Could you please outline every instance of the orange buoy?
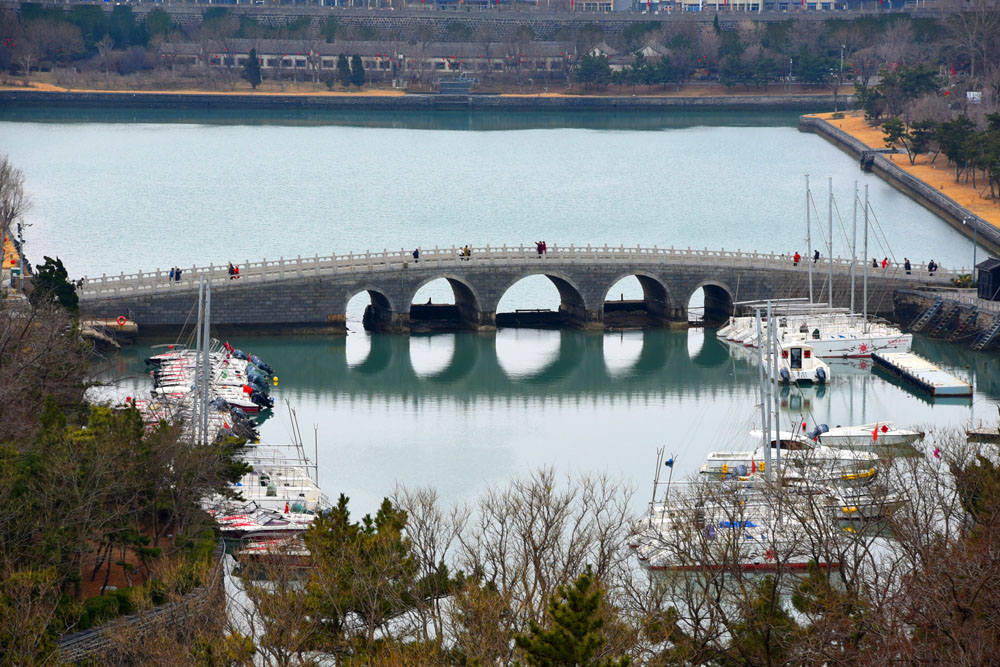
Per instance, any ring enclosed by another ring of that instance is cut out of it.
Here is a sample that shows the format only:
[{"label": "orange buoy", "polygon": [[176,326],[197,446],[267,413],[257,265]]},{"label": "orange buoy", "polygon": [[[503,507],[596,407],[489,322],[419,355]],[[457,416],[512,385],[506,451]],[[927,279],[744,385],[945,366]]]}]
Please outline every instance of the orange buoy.
[{"label": "orange buoy", "polygon": [[125,316],[118,316],[116,320],[116,321],[119,326],[122,327],[126,324],[127,320]]}]

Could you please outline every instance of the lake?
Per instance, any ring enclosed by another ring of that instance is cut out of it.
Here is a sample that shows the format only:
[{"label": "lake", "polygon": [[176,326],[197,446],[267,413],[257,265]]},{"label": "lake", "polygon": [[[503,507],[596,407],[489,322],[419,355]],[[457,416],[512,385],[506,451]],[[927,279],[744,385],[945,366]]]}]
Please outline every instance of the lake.
[{"label": "lake", "polygon": [[[45,255],[61,257],[73,277],[253,259],[471,244],[635,244],[805,253],[805,173],[813,182],[813,245],[826,255],[828,177],[834,185],[833,254],[850,255],[853,181],[869,186],[875,217],[868,255],[956,266],[971,264],[972,244],[937,217],[859,168],[855,160],[819,138],[796,131],[796,114],[396,114],[392,113],[326,114],[4,110],[0,112],[0,147],[24,172],[35,206],[28,215],[27,254],[36,264]],[[274,394],[280,407],[261,429],[265,442],[288,442],[292,433],[285,400],[294,408],[310,451],[316,424],[321,484],[329,495],[348,493],[355,513],[371,511],[396,482],[436,486],[446,502],[470,500],[481,489],[547,464],[567,473],[607,471],[638,487],[637,510],[648,497],[656,446],[678,455],[677,474],[692,474],[711,450],[753,445],[746,434],[758,420],[756,370],[703,330],[594,333],[522,330],[402,337],[366,334],[358,322],[368,296],[358,295],[349,309],[349,335],[337,338],[231,338],[275,367],[280,380]],[[980,418],[994,424],[1000,389],[993,357],[918,338],[915,348],[976,382],[975,402],[936,406],[876,376],[862,363],[834,365],[831,386],[787,393],[785,418],[832,425],[891,420],[898,424],[957,428]],[[499,310],[558,306],[558,295],[546,278],[534,277],[512,287]],[[116,394],[136,393],[148,386],[141,345],[115,356]],[[451,293],[445,284],[431,284],[414,301],[447,302]],[[620,288],[625,298],[638,294],[635,279]]]}]

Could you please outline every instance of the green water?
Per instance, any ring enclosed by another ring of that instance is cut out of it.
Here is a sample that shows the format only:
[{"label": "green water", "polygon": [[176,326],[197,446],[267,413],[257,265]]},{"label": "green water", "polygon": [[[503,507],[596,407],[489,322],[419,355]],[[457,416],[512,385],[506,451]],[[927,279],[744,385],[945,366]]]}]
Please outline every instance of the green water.
[{"label": "green water", "polygon": [[[278,406],[261,428],[264,441],[289,442],[292,432],[285,399],[293,406],[310,453],[317,425],[321,484],[328,493],[346,492],[364,511],[372,510],[395,483],[436,486],[446,502],[470,500],[483,488],[546,464],[568,473],[607,471],[640,488],[636,508],[644,502],[653,473],[656,446],[677,455],[677,474],[694,474],[710,450],[753,447],[747,432],[758,425],[757,367],[737,358],[709,331],[639,331],[600,335],[576,331],[501,330],[494,335],[463,333],[411,337],[357,334],[336,338],[231,338],[233,344],[258,355],[275,368],[280,384],[272,391]],[[916,351],[942,361],[951,372],[976,381],[975,400],[938,405],[872,374],[867,361],[833,362],[830,386],[787,391],[781,399],[785,425],[797,422],[840,424],[893,421],[897,424],[957,429],[973,419],[995,422],[1000,389],[994,357],[919,338]],[[142,393],[148,386],[143,360],[149,348],[127,349],[118,360],[117,372],[125,378],[115,391]]]}]

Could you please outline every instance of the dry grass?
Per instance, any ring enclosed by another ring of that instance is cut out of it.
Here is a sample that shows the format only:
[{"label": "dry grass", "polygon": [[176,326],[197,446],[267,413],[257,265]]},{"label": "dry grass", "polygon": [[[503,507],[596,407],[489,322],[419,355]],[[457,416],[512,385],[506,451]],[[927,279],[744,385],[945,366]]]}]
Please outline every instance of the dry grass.
[{"label": "dry grass", "polygon": [[[117,92],[133,94],[175,94],[198,95],[247,95],[264,96],[295,95],[324,97],[337,96],[364,96],[387,97],[402,96],[404,92],[396,90],[376,89],[367,88],[362,91],[339,91],[315,90],[312,83],[286,83],[282,85],[269,82],[263,83],[256,91],[250,88],[233,90],[206,90],[190,88],[165,89],[159,90],[117,89],[112,90],[95,88],[71,88],[43,82],[32,82],[30,89],[39,91],[62,92],[82,92],[86,93],[105,92]],[[23,91],[22,86],[7,87]]]},{"label": "dry grass", "polygon": [[[0,89],[30,90],[61,92],[112,92],[135,93],[239,95],[286,95],[326,97],[349,96],[391,97],[405,95],[404,91],[390,88],[384,83],[367,86],[362,90],[327,90],[325,84],[316,84],[310,81],[264,80],[256,91],[230,70],[213,72],[216,76],[208,78],[195,76],[192,72],[158,70],[135,75],[106,77],[98,72],[72,73],[61,72],[35,74],[27,86],[17,77],[9,77],[0,83]],[[634,95],[648,97],[743,97],[764,95],[781,96],[790,93],[785,85],[775,85],[760,89],[727,88],[717,83],[696,82],[683,86],[679,91],[675,87],[617,86],[610,85],[602,89],[585,90],[575,87],[566,87],[563,82],[552,81],[550,92],[542,79],[535,79],[532,84],[486,81],[479,85],[477,91],[511,97],[617,97]],[[805,88],[796,86],[790,94],[825,96],[833,93],[830,88]],[[426,84],[415,84],[409,92],[430,92],[433,88]],[[848,87],[842,87],[840,94],[850,94]]]},{"label": "dry grass", "polygon": [[[935,163],[931,163],[931,155],[921,155],[917,157],[915,165],[911,165],[906,154],[887,155],[894,164],[931,186],[937,189],[960,205],[1000,229],[1000,206],[997,201],[989,199],[989,187],[974,188],[971,183],[956,183],[953,169],[947,166],[947,160],[943,155],[939,155]],[[844,118],[834,120],[831,113],[816,114],[815,117],[821,118],[872,148],[886,148],[881,128],[872,126],[863,118],[863,111],[847,112]]]}]

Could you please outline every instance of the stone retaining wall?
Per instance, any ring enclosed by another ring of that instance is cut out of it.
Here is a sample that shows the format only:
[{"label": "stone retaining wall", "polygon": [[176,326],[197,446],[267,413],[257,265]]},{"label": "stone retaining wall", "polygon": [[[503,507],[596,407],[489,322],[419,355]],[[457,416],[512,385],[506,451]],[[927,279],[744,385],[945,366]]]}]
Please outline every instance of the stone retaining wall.
[{"label": "stone retaining wall", "polygon": [[[902,289],[895,292],[894,299],[893,320],[902,326],[907,327],[929,309],[937,298],[942,298],[947,306],[942,311],[952,312],[954,319],[953,324],[942,335],[934,336],[935,326],[946,317],[940,313],[931,319],[920,333],[926,336],[940,338],[969,347],[984,331],[990,330],[999,315],[1000,311],[987,309],[975,298],[975,290],[964,290],[969,294],[963,295],[954,290],[916,290]],[[1000,342],[995,340],[984,349],[988,351],[996,350]],[[973,312],[971,306],[978,303],[981,307]],[[960,333],[957,337],[952,334],[959,329]],[[958,312],[954,313],[951,308],[959,308]]]},{"label": "stone retaining wall", "polygon": [[[306,110],[310,111],[369,110],[404,111],[408,110],[531,111],[641,111],[647,112],[704,110],[709,111],[782,110],[811,111],[833,107],[833,95],[664,97],[648,96],[568,96],[564,97],[473,95],[467,97],[430,94],[410,94],[394,96],[360,95],[326,96],[294,95],[140,93],[112,92],[63,92],[20,90],[1,90],[0,105],[11,107],[143,108],[150,109],[237,109]],[[851,104],[852,96],[839,96],[840,104]]]},{"label": "stone retaining wall", "polygon": [[846,152],[855,156],[860,160],[862,155],[869,154],[872,160],[872,170],[891,185],[909,196],[942,218],[967,237],[973,238],[974,224],[962,224],[963,220],[975,221],[978,226],[978,242],[994,252],[1000,252],[1000,230],[987,221],[976,215],[939,191],[904,170],[880,154],[872,154],[872,150],[864,143],[822,119],[804,116],[800,118],[799,130],[805,132],[810,132],[818,134]]}]

